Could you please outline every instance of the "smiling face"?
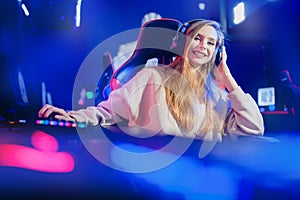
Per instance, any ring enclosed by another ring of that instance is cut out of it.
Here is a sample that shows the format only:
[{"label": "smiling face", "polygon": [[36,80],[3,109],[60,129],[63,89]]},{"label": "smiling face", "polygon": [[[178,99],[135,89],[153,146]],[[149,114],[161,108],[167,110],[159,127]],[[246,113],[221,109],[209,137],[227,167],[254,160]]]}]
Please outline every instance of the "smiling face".
[{"label": "smiling face", "polygon": [[193,38],[191,38],[189,46],[186,53],[190,64],[196,68],[198,68],[207,63],[211,60],[217,45],[218,37],[217,30],[216,32],[215,28],[209,25],[206,25],[199,29],[199,30],[195,35]]}]

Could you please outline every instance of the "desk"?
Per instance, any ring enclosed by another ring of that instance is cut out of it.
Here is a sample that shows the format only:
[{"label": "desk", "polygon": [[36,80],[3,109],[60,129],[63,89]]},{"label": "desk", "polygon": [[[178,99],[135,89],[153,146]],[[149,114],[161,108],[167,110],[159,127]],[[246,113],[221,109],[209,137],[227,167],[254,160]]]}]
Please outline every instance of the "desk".
[{"label": "desk", "polygon": [[266,131],[274,132],[291,131],[300,131],[300,118],[295,116],[287,111],[269,111],[265,112],[262,112],[263,117],[265,122],[265,127]]},{"label": "desk", "polygon": [[[271,138],[265,139],[251,137],[243,138],[237,143],[226,140],[222,143],[216,144],[210,153],[202,159],[198,158],[199,149],[203,143],[194,139],[183,154],[170,164],[158,170],[142,173],[127,172],[132,166],[145,164],[137,160],[132,160],[114,154],[114,150],[104,146],[100,146],[103,155],[122,170],[115,169],[102,162],[87,149],[84,143],[89,142],[96,146],[103,145],[104,140],[97,137],[99,129],[87,127],[84,131],[86,135],[83,140],[74,128],[41,126],[22,126],[8,128],[3,126],[0,130],[0,145],[15,144],[34,148],[30,139],[35,131],[39,130],[52,136],[56,139],[59,145],[58,152],[66,152],[74,158],[74,168],[67,172],[51,172],[28,169],[20,167],[0,166],[0,199],[20,198],[25,199],[29,198],[50,199],[77,199],[81,198],[88,199],[117,199],[224,199],[282,199],[300,199],[299,187],[300,179],[300,137],[296,134],[292,135],[283,133],[274,135],[280,142]],[[123,134],[115,127],[104,131],[110,140],[116,145],[123,148],[129,148],[137,153],[146,152],[159,149],[170,142],[174,138],[166,136],[155,136],[151,138],[136,138]],[[159,153],[167,159],[182,152],[169,152],[163,151]],[[0,151],[1,154],[10,154],[11,152]],[[273,137],[272,133],[266,134]]]}]

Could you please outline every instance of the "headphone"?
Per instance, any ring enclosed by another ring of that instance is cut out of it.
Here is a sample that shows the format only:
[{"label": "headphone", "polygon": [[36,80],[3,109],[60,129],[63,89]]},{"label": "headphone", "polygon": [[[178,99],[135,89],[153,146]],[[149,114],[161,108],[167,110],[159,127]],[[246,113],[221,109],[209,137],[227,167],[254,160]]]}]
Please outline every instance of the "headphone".
[{"label": "headphone", "polygon": [[[175,53],[180,56],[182,56],[184,51],[187,34],[187,30],[195,23],[201,21],[205,21],[205,19],[193,19],[182,24],[178,29],[175,36],[173,38],[172,44],[170,48]],[[224,44],[224,40],[222,40],[221,45],[218,47],[216,55],[215,62],[216,66],[218,66],[222,60],[222,47]]]}]

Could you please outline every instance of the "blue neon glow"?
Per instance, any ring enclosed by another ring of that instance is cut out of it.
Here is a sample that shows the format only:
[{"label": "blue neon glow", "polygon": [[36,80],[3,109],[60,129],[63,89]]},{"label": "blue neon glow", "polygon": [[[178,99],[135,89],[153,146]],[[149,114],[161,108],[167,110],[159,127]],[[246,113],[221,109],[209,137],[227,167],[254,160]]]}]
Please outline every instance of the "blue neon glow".
[{"label": "blue neon glow", "polygon": [[[142,179],[151,185],[156,185],[167,194],[170,193],[175,192],[184,199],[236,199],[236,196],[238,188],[238,184],[237,179],[238,175],[239,174],[229,169],[224,169],[220,166],[215,167],[213,166],[206,166],[201,159],[197,160],[187,156],[182,156],[175,162],[161,169],[151,172],[134,174],[137,178]],[[120,154],[114,149],[111,150],[111,160],[117,165],[125,169],[130,171],[138,166],[145,165],[140,160],[136,160],[126,154]],[[154,149],[129,143],[118,144],[119,147],[127,151],[134,153],[148,153],[154,151]],[[171,153],[161,151],[160,153],[161,157],[153,158],[152,162],[162,162],[162,157],[167,159],[170,157],[175,156]]]},{"label": "blue neon glow", "polygon": [[21,123],[25,124],[26,122],[26,120],[25,119],[21,119],[17,121],[19,121],[19,123]]},{"label": "blue neon glow", "polygon": [[269,106],[268,107],[270,111],[275,111],[276,108],[275,105],[271,105]]},{"label": "blue neon glow", "polygon": [[265,110],[266,109],[262,107],[258,109],[261,111],[259,112],[264,112]]}]

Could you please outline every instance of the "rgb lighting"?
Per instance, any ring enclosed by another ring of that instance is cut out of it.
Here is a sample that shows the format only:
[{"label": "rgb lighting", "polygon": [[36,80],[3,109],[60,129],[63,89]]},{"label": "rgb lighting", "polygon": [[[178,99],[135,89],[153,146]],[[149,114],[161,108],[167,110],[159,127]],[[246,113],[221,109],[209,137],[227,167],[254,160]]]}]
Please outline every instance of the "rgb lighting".
[{"label": "rgb lighting", "polygon": [[70,121],[59,121],[61,120],[57,121],[53,120],[49,121],[48,119],[38,119],[37,121],[36,119],[36,124],[41,125],[60,126],[58,127],[69,127],[73,128],[77,127],[81,128],[85,128],[88,126],[84,123],[78,123]]}]

